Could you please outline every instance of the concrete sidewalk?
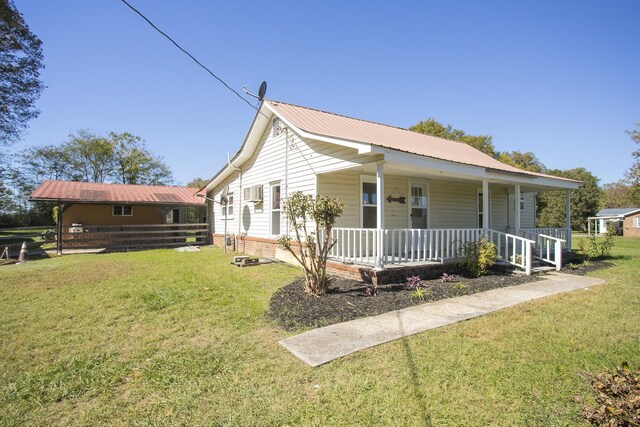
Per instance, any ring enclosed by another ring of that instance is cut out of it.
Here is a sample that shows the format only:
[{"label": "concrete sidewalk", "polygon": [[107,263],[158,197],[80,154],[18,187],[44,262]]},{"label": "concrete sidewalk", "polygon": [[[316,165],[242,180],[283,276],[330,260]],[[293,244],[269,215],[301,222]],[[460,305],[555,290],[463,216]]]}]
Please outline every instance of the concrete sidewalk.
[{"label": "concrete sidewalk", "polygon": [[506,288],[495,289],[479,293],[422,304],[370,317],[358,319],[309,331],[280,341],[282,345],[307,364],[315,367],[352,353],[400,338],[479,316],[528,301],[570,291],[586,288],[604,283],[605,280],[553,272],[544,276],[544,280]]}]

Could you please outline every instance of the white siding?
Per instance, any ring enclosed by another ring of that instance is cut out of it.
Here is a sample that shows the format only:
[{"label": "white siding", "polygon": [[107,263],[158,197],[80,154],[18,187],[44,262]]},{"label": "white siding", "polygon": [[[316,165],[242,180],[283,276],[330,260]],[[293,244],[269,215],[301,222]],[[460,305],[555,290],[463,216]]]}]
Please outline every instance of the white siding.
[{"label": "white siding", "polygon": [[[441,181],[426,181],[422,178],[413,178],[391,175],[385,175],[385,224],[386,228],[405,228],[410,227],[409,216],[410,203],[408,195],[410,180],[428,183],[429,192],[428,199],[430,217],[430,228],[477,228],[477,194],[479,186],[472,183],[457,183]],[[345,171],[330,174],[320,175],[318,182],[318,194],[332,195],[340,198],[345,204],[345,210],[342,216],[337,221],[336,227],[360,227],[361,223],[360,200],[360,173],[356,171]],[[500,188],[490,188],[491,194],[491,228],[503,231],[507,229],[507,190]],[[386,199],[389,195],[408,198],[406,204],[395,202],[389,203]]]},{"label": "white siding", "polygon": [[477,223],[477,199],[478,185],[471,183],[459,183],[439,181],[432,181],[430,185],[431,220],[430,225],[431,228],[473,228],[478,226]]},{"label": "white siding", "polygon": [[[521,196],[524,201],[524,208],[521,212],[521,228],[532,228],[536,227],[535,222],[536,213],[535,210],[535,199],[536,193],[532,193],[522,193]],[[509,228],[515,228],[515,209],[520,207],[520,203],[516,203],[514,193],[509,193]]]},{"label": "white siding", "polygon": [[[318,194],[329,195],[340,198],[345,205],[344,214],[337,220],[336,227],[361,227],[360,183],[362,175],[374,179],[376,175],[363,175],[357,171],[343,171],[330,174],[320,175],[318,181]],[[385,175],[385,193],[383,197],[385,205],[385,228],[407,228],[409,211],[408,190],[408,177]],[[405,197],[407,201],[403,204],[396,202],[389,203],[385,198],[390,195],[394,197]]]},{"label": "white siding", "polygon": [[502,188],[490,188],[491,201],[490,204],[491,209],[490,220],[490,228],[494,230],[505,232],[508,227],[508,194],[506,189]]},{"label": "white siding", "polygon": [[[239,172],[235,173],[222,184],[209,193],[209,197],[219,200],[219,195],[226,184],[234,194],[234,217],[228,221],[228,233],[245,233],[257,237],[272,237],[269,232],[270,204],[271,200],[270,183],[280,181],[282,198],[298,190],[311,195],[316,195],[316,174],[333,170],[345,169],[373,161],[370,156],[358,155],[357,150],[317,141],[306,142],[290,131],[281,133],[273,138],[271,134],[271,126],[268,125],[251,159],[239,166],[242,170],[241,185]],[[246,202],[243,198],[242,189],[255,185],[263,185],[263,203]],[[214,233],[223,233],[224,223],[221,218],[221,208],[217,203],[210,218]],[[282,214],[281,230],[283,234],[287,229],[287,225]],[[287,150],[287,137],[289,141],[289,149]],[[284,173],[287,166],[288,173]]]}]

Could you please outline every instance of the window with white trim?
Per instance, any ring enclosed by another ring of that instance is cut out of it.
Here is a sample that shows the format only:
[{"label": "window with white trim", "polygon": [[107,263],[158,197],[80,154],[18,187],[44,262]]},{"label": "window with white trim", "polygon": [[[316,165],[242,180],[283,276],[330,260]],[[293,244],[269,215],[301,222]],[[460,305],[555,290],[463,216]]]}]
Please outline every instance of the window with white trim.
[{"label": "window with white trim", "polygon": [[271,235],[280,235],[281,213],[281,187],[280,183],[275,183],[271,185],[271,198],[270,202],[271,212]]},{"label": "window with white trim", "polygon": [[223,218],[228,219],[233,219],[234,211],[234,197],[233,193],[228,193],[227,196],[227,202],[226,206],[223,204],[221,204],[221,213]]},{"label": "window with white trim", "polygon": [[126,205],[113,205],[112,208],[112,215],[115,216],[132,216],[133,214],[133,210],[132,206]]},{"label": "window with white trim", "polygon": [[633,218],[633,227],[636,228],[640,228],[640,217],[637,217]]},{"label": "window with white trim", "polygon": [[363,179],[361,186],[361,198],[362,220],[362,228],[377,228],[377,182]]}]

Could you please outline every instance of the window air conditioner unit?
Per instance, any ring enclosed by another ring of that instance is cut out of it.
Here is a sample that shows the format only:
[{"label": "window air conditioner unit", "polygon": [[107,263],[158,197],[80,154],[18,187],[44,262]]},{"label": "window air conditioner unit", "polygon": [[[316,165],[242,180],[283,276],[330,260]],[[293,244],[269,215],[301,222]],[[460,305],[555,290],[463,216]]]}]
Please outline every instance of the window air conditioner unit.
[{"label": "window air conditioner unit", "polygon": [[256,185],[254,186],[248,187],[244,189],[244,197],[246,201],[251,202],[262,202],[263,198],[263,185]]}]

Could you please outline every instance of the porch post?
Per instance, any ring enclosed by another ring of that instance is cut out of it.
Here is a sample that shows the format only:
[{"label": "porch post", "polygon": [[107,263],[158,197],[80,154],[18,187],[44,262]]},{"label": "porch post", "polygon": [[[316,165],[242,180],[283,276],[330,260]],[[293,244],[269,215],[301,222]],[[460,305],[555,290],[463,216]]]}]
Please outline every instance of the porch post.
[{"label": "porch post", "polygon": [[489,228],[489,184],[488,179],[484,179],[483,182],[483,218],[483,222],[482,227],[486,232]]},{"label": "porch post", "polygon": [[57,213],[56,236],[56,252],[58,256],[61,256],[63,247],[62,244],[62,238],[63,228],[62,224],[63,216],[63,205],[58,202],[57,209]]},{"label": "porch post", "polygon": [[567,189],[566,192],[566,217],[567,237],[566,236],[567,243],[567,250],[571,250],[571,194],[571,190]]},{"label": "porch post", "polygon": [[384,230],[384,187],[384,162],[377,163],[376,176],[376,182],[377,186],[376,191],[377,223],[377,232],[378,236],[377,243],[377,251],[376,268],[384,268],[383,254],[384,248],[383,230]]},{"label": "porch post", "polygon": [[514,210],[515,218],[515,229],[516,229],[514,234],[519,235],[520,230],[521,226],[521,211],[520,207],[521,195],[521,189],[520,184],[516,184],[515,187],[515,212]]}]

